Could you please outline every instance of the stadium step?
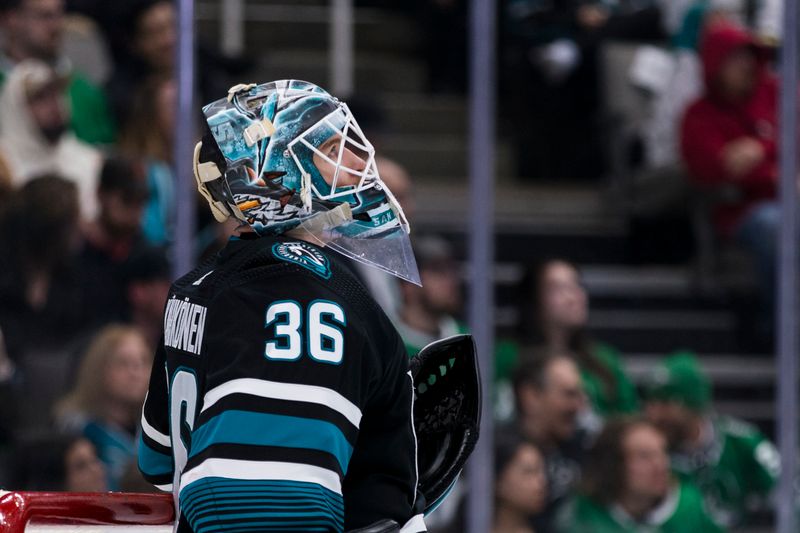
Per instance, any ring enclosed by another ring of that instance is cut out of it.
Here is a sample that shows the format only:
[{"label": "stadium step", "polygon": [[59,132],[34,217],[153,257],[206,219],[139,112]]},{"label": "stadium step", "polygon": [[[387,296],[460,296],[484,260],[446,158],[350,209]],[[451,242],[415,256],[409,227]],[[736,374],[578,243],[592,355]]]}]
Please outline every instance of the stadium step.
[{"label": "stadium step", "polygon": [[[566,236],[579,238],[583,236],[621,238],[625,233],[624,218],[609,209],[603,199],[603,193],[593,186],[566,186],[554,184],[524,184],[499,182],[495,191],[495,228],[498,239],[510,238],[509,246],[498,242],[498,260],[522,260],[540,254],[542,250],[530,249],[525,237],[552,236],[562,239]],[[469,183],[465,175],[459,182],[447,182],[433,176],[414,175],[416,209],[413,221],[425,230],[444,232],[454,237],[463,236],[468,230],[469,208]]]},{"label": "stadium step", "polygon": [[[328,44],[332,1],[316,0],[287,1],[247,0],[245,11],[245,50],[250,54],[256,56],[283,54],[292,49],[307,49],[325,50]],[[417,52],[421,46],[423,37],[416,20],[402,13],[367,7],[355,7],[354,12],[354,39],[356,47],[362,50],[402,52]],[[196,3],[196,17],[198,24],[198,35],[213,42],[219,42],[222,1],[207,0]]]},{"label": "stadium step", "polygon": [[463,139],[467,139],[467,128],[468,118],[466,101],[464,97],[449,95],[433,95],[414,93],[407,93],[385,92],[381,97],[381,102],[385,109],[391,133],[414,134],[435,134],[460,135]]},{"label": "stadium step", "polygon": [[738,324],[736,313],[727,310],[707,311],[682,310],[666,311],[629,308],[623,309],[599,309],[594,305],[589,320],[589,327],[595,336],[625,352],[646,348],[657,349],[662,353],[683,349],[690,349],[701,352],[724,350],[732,351],[737,349],[738,343],[736,332]]},{"label": "stadium step", "polygon": [[[388,90],[404,92],[420,92],[425,84],[426,75],[424,66],[417,61],[402,55],[390,56],[369,51],[357,51],[355,59],[355,86],[357,91],[381,93]],[[252,76],[256,79],[275,79],[290,78],[301,79],[325,86],[329,85],[329,59],[326,51],[298,49],[271,50],[259,55]]]},{"label": "stadium step", "polygon": [[[436,176],[437,181],[459,182],[463,183],[468,172],[468,145],[463,135],[438,134],[386,134],[382,152],[404,166],[418,182],[430,182],[426,176]],[[495,170],[498,180],[511,181],[514,173],[514,162],[513,149],[508,142],[498,141],[496,148],[496,163]]]}]

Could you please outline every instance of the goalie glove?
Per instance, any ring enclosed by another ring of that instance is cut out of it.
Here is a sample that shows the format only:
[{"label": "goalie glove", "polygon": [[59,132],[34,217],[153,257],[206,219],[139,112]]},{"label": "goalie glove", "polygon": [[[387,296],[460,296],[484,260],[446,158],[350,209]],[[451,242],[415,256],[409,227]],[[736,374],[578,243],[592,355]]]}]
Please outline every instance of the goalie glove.
[{"label": "goalie glove", "polygon": [[410,360],[410,368],[415,388],[414,422],[418,445],[418,469],[419,473],[418,490],[425,498],[424,515],[429,514],[446,498],[478,440],[481,410],[481,385],[475,345],[471,335],[457,335],[431,343]]}]

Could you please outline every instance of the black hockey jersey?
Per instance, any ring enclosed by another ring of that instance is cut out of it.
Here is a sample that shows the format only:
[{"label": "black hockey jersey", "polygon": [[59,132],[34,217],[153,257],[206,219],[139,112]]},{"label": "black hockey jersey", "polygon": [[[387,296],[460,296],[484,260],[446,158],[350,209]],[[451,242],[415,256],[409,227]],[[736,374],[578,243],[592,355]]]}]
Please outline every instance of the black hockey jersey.
[{"label": "black hockey jersey", "polygon": [[220,254],[174,283],[165,310],[163,341],[157,351],[142,419],[139,465],[146,479],[164,490],[172,490],[182,515],[196,533],[220,531],[342,531],[390,518],[401,524],[412,518],[417,486],[416,443],[412,421],[412,384],[403,343],[384,313],[352,275],[343,257],[310,244],[282,237],[232,239]]}]

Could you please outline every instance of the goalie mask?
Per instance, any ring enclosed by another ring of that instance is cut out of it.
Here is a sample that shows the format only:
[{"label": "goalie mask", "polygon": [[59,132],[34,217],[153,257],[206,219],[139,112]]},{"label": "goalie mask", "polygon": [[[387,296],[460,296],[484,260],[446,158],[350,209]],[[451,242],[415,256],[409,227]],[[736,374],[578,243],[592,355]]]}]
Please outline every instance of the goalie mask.
[{"label": "goalie mask", "polygon": [[263,84],[232,87],[227,97],[205,106],[206,130],[203,140],[196,148],[194,166],[198,187],[219,222],[232,216],[264,236],[290,232],[294,236],[327,247],[355,260],[378,268],[419,285],[419,276],[408,236],[410,228],[401,208],[378,174],[374,149],[362,132],[347,106],[314,84],[296,80],[283,80]]}]

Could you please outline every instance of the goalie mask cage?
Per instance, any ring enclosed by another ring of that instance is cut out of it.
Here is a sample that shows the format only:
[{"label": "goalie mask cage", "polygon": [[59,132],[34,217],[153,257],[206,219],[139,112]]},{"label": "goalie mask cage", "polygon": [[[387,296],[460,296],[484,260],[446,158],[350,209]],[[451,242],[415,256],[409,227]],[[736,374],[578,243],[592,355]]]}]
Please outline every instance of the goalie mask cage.
[{"label": "goalie mask cage", "polygon": [[133,532],[164,533],[171,532],[175,516],[172,496],[167,494],[38,492],[10,492],[0,491],[0,531],[7,533],[24,533],[111,532]]}]

